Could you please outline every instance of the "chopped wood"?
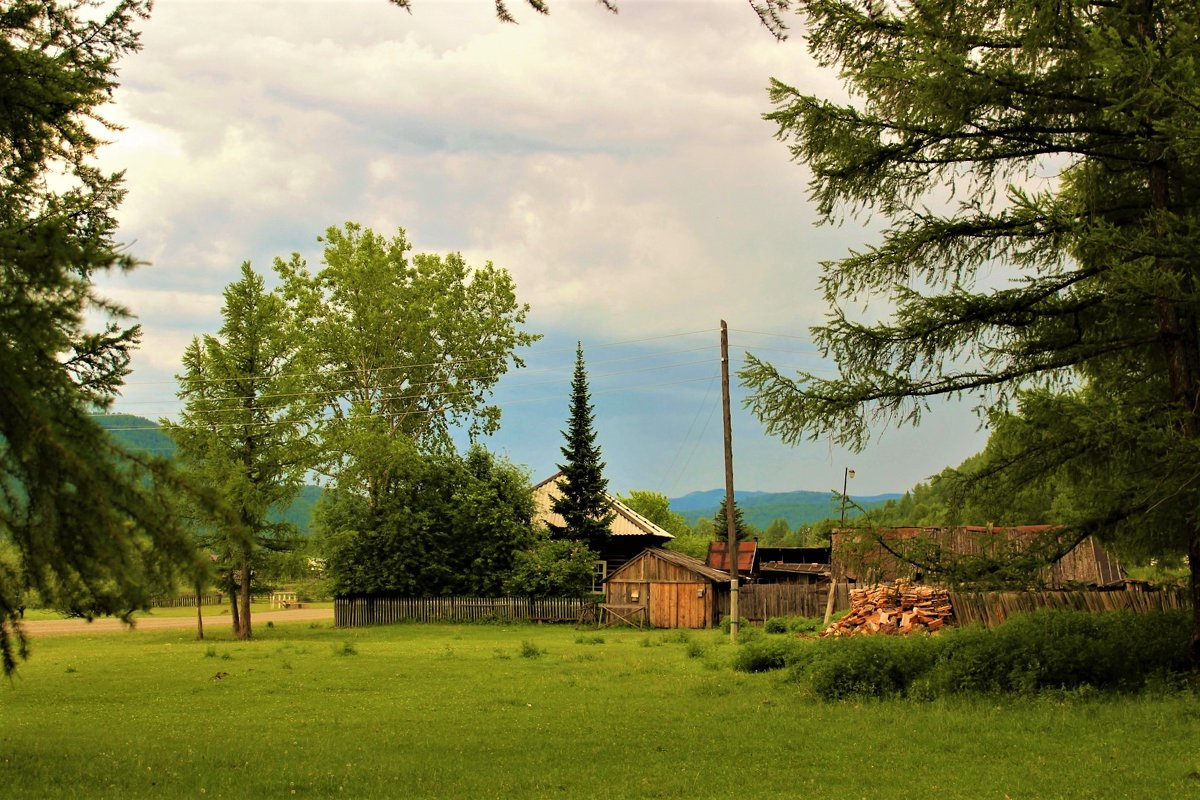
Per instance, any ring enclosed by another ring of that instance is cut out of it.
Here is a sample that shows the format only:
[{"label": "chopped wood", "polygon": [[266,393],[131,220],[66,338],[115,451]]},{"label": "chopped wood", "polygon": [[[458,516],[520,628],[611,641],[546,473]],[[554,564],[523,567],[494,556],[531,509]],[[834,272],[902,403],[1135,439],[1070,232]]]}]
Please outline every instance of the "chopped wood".
[{"label": "chopped wood", "polygon": [[827,628],[821,636],[850,636],[864,634],[890,634],[935,633],[953,620],[953,608],[947,589],[913,584],[903,580],[890,584],[884,584],[852,590],[850,594],[851,609],[847,615]]}]

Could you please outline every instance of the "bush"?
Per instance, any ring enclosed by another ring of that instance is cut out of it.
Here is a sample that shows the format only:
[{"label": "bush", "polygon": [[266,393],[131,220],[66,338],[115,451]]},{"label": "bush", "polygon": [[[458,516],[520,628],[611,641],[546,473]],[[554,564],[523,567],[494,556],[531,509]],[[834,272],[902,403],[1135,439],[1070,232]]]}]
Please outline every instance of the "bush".
[{"label": "bush", "polygon": [[780,669],[799,662],[803,658],[804,652],[811,644],[793,639],[765,638],[756,638],[739,647],[734,656],[732,664],[735,670],[745,672],[761,672]]},{"label": "bush", "polygon": [[791,667],[793,680],[808,683],[821,698],[914,696],[928,698],[958,693],[1027,693],[1050,689],[1134,690],[1170,682],[1170,677],[1187,672],[1186,646],[1191,630],[1187,613],[1137,614],[1130,612],[1091,613],[1047,610],[1017,616],[992,630],[975,627],[950,630],[940,637],[864,636],[822,640],[798,649],[794,660],[759,646],[738,654],[748,669]]},{"label": "bush", "polygon": [[788,617],[776,617],[768,619],[764,625],[763,630],[768,633],[818,633],[824,629],[823,618],[819,617],[808,617],[790,616]]},{"label": "bush", "polygon": [[812,688],[817,695],[825,699],[839,699],[855,696],[883,698],[906,695],[914,681],[926,674],[935,662],[937,641],[928,637],[855,637],[848,639],[828,640],[832,646],[824,648],[809,669]]}]

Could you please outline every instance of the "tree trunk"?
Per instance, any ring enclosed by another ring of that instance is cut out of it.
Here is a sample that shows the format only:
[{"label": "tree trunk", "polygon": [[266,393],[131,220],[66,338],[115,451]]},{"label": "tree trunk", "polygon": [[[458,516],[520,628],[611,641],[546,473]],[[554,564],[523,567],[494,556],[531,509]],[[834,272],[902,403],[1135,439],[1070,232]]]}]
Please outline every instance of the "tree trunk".
[{"label": "tree trunk", "polygon": [[[236,582],[231,579],[231,589],[230,596],[231,610],[232,630],[235,637],[241,638],[241,626],[239,608],[239,597],[237,589]],[[230,575],[232,579],[232,571]]]},{"label": "tree trunk", "polygon": [[250,609],[251,599],[251,570],[248,558],[243,563],[241,574],[240,600],[241,606],[241,626],[237,635],[239,639],[250,639],[252,635],[251,626],[251,613]]},{"label": "tree trunk", "polygon": [[1189,658],[1194,671],[1200,671],[1200,528],[1194,528],[1189,542],[1188,556],[1191,582],[1190,586],[1193,611],[1193,629],[1188,651]]},{"label": "tree trunk", "polygon": [[198,582],[196,585],[197,626],[197,640],[204,640],[204,635],[202,613],[202,599],[201,594],[203,586]]}]

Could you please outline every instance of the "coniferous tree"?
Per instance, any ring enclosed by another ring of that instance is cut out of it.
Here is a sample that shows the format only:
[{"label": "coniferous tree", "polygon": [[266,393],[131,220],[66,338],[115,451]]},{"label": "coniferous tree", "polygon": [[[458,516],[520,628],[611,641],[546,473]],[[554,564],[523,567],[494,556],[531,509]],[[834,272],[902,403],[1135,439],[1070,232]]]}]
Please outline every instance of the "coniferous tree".
[{"label": "coniferous tree", "polygon": [[[95,421],[94,414],[108,408],[120,387],[140,332],[123,309],[97,295],[91,281],[96,273],[133,268],[135,261],[114,239],[116,208],[123,194],[119,174],[105,175],[93,165],[99,132],[109,128],[98,112],[116,87],[116,68],[120,57],[139,48],[135,23],[147,14],[150,3],[133,1],[106,4],[11,1],[0,10],[0,299],[0,545],[0,655],[0,668],[9,673],[26,651],[17,614],[22,590],[35,589],[43,600],[77,614],[127,613],[147,605],[154,590],[172,584],[175,565],[193,554],[190,541],[161,490],[173,478],[163,462],[122,451]],[[100,330],[89,328],[88,315],[107,320]]]},{"label": "coniferous tree", "polygon": [[[812,96],[777,81],[771,87],[780,134],[812,172],[811,195],[827,222],[861,211],[887,220],[881,242],[826,265],[822,284],[832,310],[827,324],[812,329],[818,346],[839,363],[840,377],[787,376],[753,357],[741,376],[754,392],[750,405],[768,428],[788,441],[827,434],[840,444],[862,446],[870,435],[869,422],[883,418],[916,424],[933,396],[973,397],[997,419],[1020,402],[1019,443],[994,467],[1015,486],[1050,477],[1069,481],[1082,492],[1057,553],[1090,535],[1145,538],[1164,553],[1187,553],[1191,565],[1194,627],[1189,656],[1200,667],[1200,512],[1200,347],[1198,228],[1200,217],[1200,9],[1194,1],[1014,3],[997,0],[866,4],[853,0],[799,0],[809,49],[820,63],[837,69],[853,98],[849,103]],[[880,321],[859,319],[845,308],[862,305],[872,294],[886,298],[892,311]]]},{"label": "coniferous tree", "polygon": [[186,403],[178,425],[170,428],[184,466],[215,492],[223,510],[204,526],[200,544],[215,551],[224,567],[231,596],[234,632],[242,640],[252,637],[250,608],[252,567],[264,550],[283,550],[295,545],[296,529],[290,522],[271,522],[268,511],[285,509],[298,494],[314,456],[309,434],[315,421],[312,404],[306,403],[299,332],[282,296],[265,290],[263,278],[246,263],[241,268],[241,279],[225,288],[222,312],[224,322],[218,336],[196,337],[185,351],[178,395]]},{"label": "coniferous tree", "polygon": [[594,409],[591,404],[582,347],[580,343],[577,347],[575,370],[573,375],[570,412],[567,431],[562,431],[567,443],[560,449],[566,462],[558,465],[563,474],[558,483],[560,493],[553,503],[553,511],[564,518],[567,528],[561,533],[563,537],[587,543],[590,549],[599,552],[610,535],[610,528],[614,515],[607,499],[607,481],[603,474],[605,464],[601,459],[601,452],[594,429]]},{"label": "coniferous tree", "polygon": [[[721,503],[713,519],[713,529],[715,541],[727,541],[727,504],[726,499],[722,497]],[[752,538],[754,534],[751,527],[745,522],[742,509],[737,503],[735,498],[734,507],[735,532],[738,541],[746,541]]]}]

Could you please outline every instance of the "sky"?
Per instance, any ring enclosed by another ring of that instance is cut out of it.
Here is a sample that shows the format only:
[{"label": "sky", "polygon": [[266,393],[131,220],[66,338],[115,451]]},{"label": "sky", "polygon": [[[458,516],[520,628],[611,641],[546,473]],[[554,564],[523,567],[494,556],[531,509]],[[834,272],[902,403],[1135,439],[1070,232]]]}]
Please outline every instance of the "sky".
[{"label": "sky", "polygon": [[[610,490],[648,489],[672,496],[724,486],[719,349],[719,321],[728,321],[733,371],[750,351],[785,368],[832,376],[837,369],[813,347],[807,331],[829,312],[818,286],[821,263],[873,242],[873,229],[857,220],[821,227],[807,195],[807,174],[762,115],[772,109],[766,92],[771,77],[831,98],[843,94],[836,74],[813,63],[805,51],[797,17],[790,41],[776,42],[743,0],[625,0],[615,16],[589,0],[551,0],[549,17],[509,0],[517,25],[498,23],[490,0],[414,0],[411,14],[382,0],[160,1],[142,28],[142,50],[121,62],[119,88],[105,116],[124,127],[101,152],[102,166],[126,171],[119,237],[146,265],[128,274],[101,276],[102,293],[128,306],[144,327],[143,342],[116,411],[172,419],[181,353],[193,337],[220,328],[221,293],[245,260],[267,274],[274,258],[298,252],[319,269],[321,232],[352,220],[388,236],[403,227],[417,252],[460,252],[475,267],[491,262],[513,274],[521,301],[531,306],[526,329],[544,336],[497,385],[493,400],[502,407],[501,430],[482,442],[542,479],[556,471],[561,455],[576,341],[583,345]],[[939,405],[916,430],[879,427],[866,451],[851,454],[823,439],[790,447],[768,436],[741,404],[746,392],[733,386],[734,480],[739,491],[839,490],[847,466],[857,473],[850,494],[901,492],[982,448],[986,436],[968,405]]]}]

